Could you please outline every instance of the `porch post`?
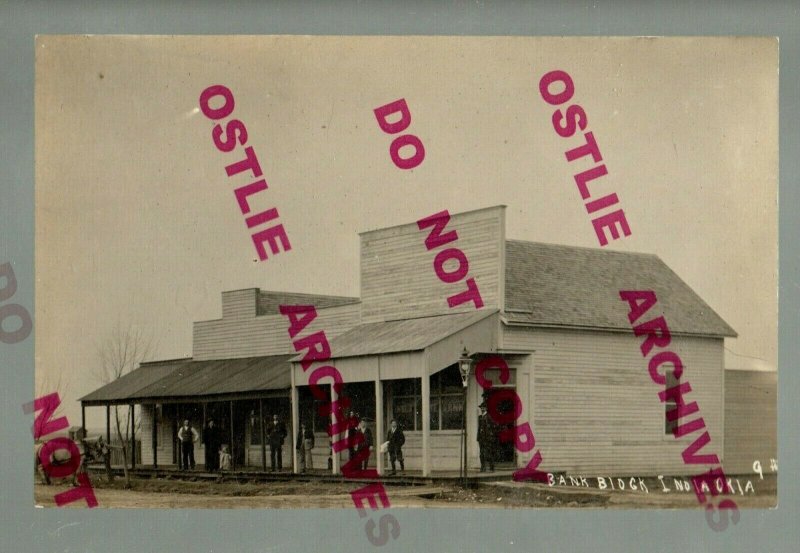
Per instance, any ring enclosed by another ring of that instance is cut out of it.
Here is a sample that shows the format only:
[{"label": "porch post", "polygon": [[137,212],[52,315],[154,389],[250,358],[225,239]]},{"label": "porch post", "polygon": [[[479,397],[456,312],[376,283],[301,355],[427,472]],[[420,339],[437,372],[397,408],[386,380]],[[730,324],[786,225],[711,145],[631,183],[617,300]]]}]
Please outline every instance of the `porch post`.
[{"label": "porch post", "polygon": [[207,420],[207,400],[202,403],[202,421],[201,428],[199,432],[200,436],[200,442],[202,444],[204,451],[203,461],[204,471],[209,473],[209,470],[205,463],[205,459],[207,459],[206,451],[208,447],[208,445],[203,438],[208,423]]},{"label": "porch post", "polygon": [[134,404],[130,404],[131,418],[131,449],[130,447],[131,455],[131,470],[135,469],[136,455],[136,447],[135,424],[135,409]]},{"label": "porch post", "polygon": [[232,470],[235,470],[236,466],[235,457],[234,432],[234,428],[233,415],[234,414],[233,407],[233,399],[230,402],[230,427],[231,465]]},{"label": "porch post", "polygon": [[152,414],[152,441],[153,463],[153,468],[157,468],[157,446],[158,448],[157,435],[158,424],[157,417],[157,404],[153,403],[152,406],[153,413]]},{"label": "porch post", "polygon": [[259,403],[260,431],[261,443],[262,469],[265,473],[267,469],[266,460],[266,432],[263,413],[263,398],[259,398]]},{"label": "porch post", "polygon": [[[299,416],[299,391],[296,385],[295,380],[294,366],[291,366],[290,372],[291,378],[291,384],[290,397],[292,424],[292,434],[290,443],[292,444],[292,449],[293,473],[297,474],[300,472],[299,467],[299,459],[297,453],[297,445],[296,441],[298,432],[300,427]],[[306,421],[307,426],[310,421]]]},{"label": "porch post", "polygon": [[81,427],[84,439],[87,437],[86,435],[86,431],[85,410],[85,405],[82,401],[81,404]]},{"label": "porch post", "polygon": [[377,460],[376,467],[379,475],[384,475],[384,455],[381,451],[380,445],[383,443],[385,434],[384,429],[383,389],[382,383],[380,379],[380,372],[378,371],[375,382],[376,421],[376,425],[375,448]]},{"label": "porch post", "polygon": [[430,464],[430,379],[427,373],[427,366],[423,366],[423,375],[421,379],[422,422],[422,476],[430,476],[431,469]]},{"label": "porch post", "polygon": [[[340,456],[338,452],[334,451],[332,447],[330,447],[332,462],[332,474],[340,474]],[[330,391],[331,405],[333,407],[338,400],[338,394],[332,385],[329,386]],[[336,422],[335,408],[332,408],[330,416],[330,424],[335,426]],[[330,436],[331,442],[337,440],[340,435]],[[345,435],[346,437],[346,430]]]},{"label": "porch post", "polygon": [[110,435],[110,404],[106,404],[106,441],[108,446],[110,447],[111,442]]},{"label": "porch post", "polygon": [[[177,433],[173,435],[177,445],[175,448],[177,451],[177,457],[178,465],[179,469],[183,469],[182,458],[183,460],[183,451],[182,442],[178,437],[177,439]],[[180,429],[182,422],[181,418],[182,414],[182,408],[181,404],[176,404],[176,416],[175,423],[178,429]]]}]

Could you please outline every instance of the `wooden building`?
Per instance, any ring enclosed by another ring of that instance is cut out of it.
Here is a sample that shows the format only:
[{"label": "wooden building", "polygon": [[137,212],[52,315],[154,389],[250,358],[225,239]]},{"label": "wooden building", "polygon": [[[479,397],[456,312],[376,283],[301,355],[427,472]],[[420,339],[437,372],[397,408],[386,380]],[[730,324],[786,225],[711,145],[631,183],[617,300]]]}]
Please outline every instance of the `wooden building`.
[{"label": "wooden building", "polygon": [[[380,443],[392,418],[404,427],[406,468],[427,473],[460,469],[462,417],[465,413],[469,470],[478,468],[477,407],[485,398],[474,379],[468,385],[465,411],[457,362],[465,348],[475,362],[488,355],[502,355],[512,370],[507,386],[515,389],[524,407],[519,420],[531,422],[542,457],[542,470],[588,475],[626,475],[685,474],[681,453],[694,436],[675,439],[669,432],[664,410],[627,318],[628,305],[619,298],[620,289],[654,289],[660,301],[651,315],[665,315],[673,335],[671,349],[685,361],[684,379],[692,381],[692,399],[699,404],[716,453],[723,455],[724,393],[723,341],[736,334],[692,289],[654,255],[506,240],[503,205],[452,215],[445,231],[456,230],[459,238],[446,246],[462,249],[469,262],[468,277],[476,279],[483,306],[469,302],[450,308],[446,299],[465,288],[464,281],[446,284],[433,271],[437,250],[425,248],[429,230],[413,223],[361,233],[360,298],[281,293],[249,289],[222,293],[222,319],[194,323],[193,359],[150,363],[81,399],[84,407],[120,403],[141,405],[143,463],[175,463],[176,421],[189,417],[199,429],[206,416],[222,422],[233,445],[237,465],[263,466],[266,456],[260,422],[277,413],[287,422],[291,442],[301,419],[310,422],[316,433],[315,468],[326,468],[328,456],[327,420],[319,416],[303,370],[288,338],[288,320],[277,312],[280,304],[315,305],[319,315],[303,333],[324,330],[331,343],[332,363],[344,377],[344,391],[362,417],[368,418]],[[500,450],[500,467],[524,467],[531,457],[506,446]],[[384,460],[378,455],[371,461],[382,473]],[[338,471],[341,459],[332,457],[333,471]],[[294,445],[286,443],[284,457],[290,456]]]}]

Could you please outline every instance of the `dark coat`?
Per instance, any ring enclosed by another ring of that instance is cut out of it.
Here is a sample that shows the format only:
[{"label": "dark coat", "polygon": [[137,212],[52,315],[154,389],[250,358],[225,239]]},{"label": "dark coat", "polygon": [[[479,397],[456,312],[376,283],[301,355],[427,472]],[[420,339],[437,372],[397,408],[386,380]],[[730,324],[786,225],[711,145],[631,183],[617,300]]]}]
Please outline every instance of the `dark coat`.
[{"label": "dark coat", "polygon": [[396,452],[401,449],[405,442],[405,437],[403,432],[399,427],[393,432],[390,428],[387,434],[388,448],[388,452]]},{"label": "dark coat", "polygon": [[314,434],[312,430],[307,428],[304,433],[302,429],[298,431],[297,438],[297,442],[296,449],[299,450],[303,448],[303,444],[304,440],[311,440],[311,447],[314,448]]},{"label": "dark coat", "polygon": [[220,442],[220,438],[219,429],[215,426],[211,428],[207,426],[203,430],[203,441],[207,450],[212,450],[215,455],[219,447]]},{"label": "dark coat", "polygon": [[358,425],[357,421],[352,421],[348,427],[346,433],[346,440],[349,450],[354,451],[356,448],[356,440],[355,436],[361,433],[360,429]]},{"label": "dark coat", "polygon": [[[366,448],[372,447],[373,443],[373,438],[371,430],[367,427],[363,432],[364,440],[355,446],[356,451],[360,451]],[[360,428],[356,428],[354,432],[353,436],[363,433]]]},{"label": "dark coat", "polygon": [[271,448],[278,448],[282,446],[287,435],[287,430],[285,424],[279,421],[277,424],[270,423],[268,430],[268,442]]},{"label": "dark coat", "polygon": [[493,447],[497,441],[497,439],[499,428],[490,415],[487,414],[478,416],[478,425],[477,440],[479,444],[484,447]]}]

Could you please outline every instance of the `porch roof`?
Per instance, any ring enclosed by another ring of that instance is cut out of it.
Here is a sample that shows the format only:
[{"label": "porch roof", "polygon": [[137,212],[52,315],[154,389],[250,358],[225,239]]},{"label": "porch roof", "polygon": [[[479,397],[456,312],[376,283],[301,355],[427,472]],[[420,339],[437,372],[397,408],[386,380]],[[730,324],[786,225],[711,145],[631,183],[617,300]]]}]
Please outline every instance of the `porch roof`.
[{"label": "porch roof", "polygon": [[288,361],[293,355],[270,356],[202,361],[178,360],[143,363],[137,369],[81,398],[80,402],[97,404],[162,398],[216,396],[223,394],[243,394],[273,390],[290,389],[291,383]]},{"label": "porch roof", "polygon": [[[362,324],[335,338],[330,343],[332,359],[339,358],[416,351],[422,350],[496,313],[498,310],[486,309],[473,312],[453,314]],[[291,362],[298,362],[303,358],[303,354],[292,357]]]}]

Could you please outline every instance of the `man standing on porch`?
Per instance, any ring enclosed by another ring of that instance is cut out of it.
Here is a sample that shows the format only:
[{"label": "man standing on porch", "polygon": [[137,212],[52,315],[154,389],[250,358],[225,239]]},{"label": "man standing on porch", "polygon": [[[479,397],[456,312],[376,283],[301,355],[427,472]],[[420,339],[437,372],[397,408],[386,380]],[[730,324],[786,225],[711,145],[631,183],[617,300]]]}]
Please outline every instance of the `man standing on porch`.
[{"label": "man standing on porch", "polygon": [[313,465],[312,450],[314,446],[314,433],[305,423],[301,423],[301,427],[297,436],[297,444],[296,448],[300,466],[300,471],[303,472],[313,469]]},{"label": "man standing on porch", "polygon": [[193,428],[188,420],[184,420],[183,425],[178,432],[178,438],[181,444],[183,465],[182,470],[189,468],[193,470],[195,468],[194,447],[194,442],[198,441],[199,435],[197,431]]},{"label": "man standing on porch", "polygon": [[494,471],[495,451],[497,436],[497,426],[487,413],[487,407],[485,402],[480,405],[480,414],[478,418],[478,429],[477,440],[479,444],[480,452],[480,463],[481,465],[480,472],[485,472],[488,464],[490,473]]},{"label": "man standing on porch", "polygon": [[390,429],[387,434],[388,450],[392,470],[391,475],[396,475],[396,461],[400,462],[401,472],[404,472],[404,460],[402,450],[405,440],[403,431],[399,428],[396,420],[392,420],[390,424]]},{"label": "man standing on porch", "polygon": [[203,432],[203,437],[205,456],[205,471],[212,472],[218,469],[219,455],[219,434],[213,420],[209,419],[207,426]]},{"label": "man standing on porch", "polygon": [[271,453],[271,468],[274,473],[277,470],[282,470],[282,448],[287,432],[285,425],[279,421],[279,417],[275,413],[269,432],[269,442]]},{"label": "man standing on porch", "polygon": [[[358,455],[361,451],[365,449],[369,452],[371,451],[373,443],[373,438],[371,430],[367,426],[366,419],[360,419],[357,429],[357,432],[363,434],[364,439],[356,445],[356,455]],[[367,470],[369,461],[369,454],[367,454],[361,462],[361,470]],[[356,437],[355,441],[359,442]]]}]

